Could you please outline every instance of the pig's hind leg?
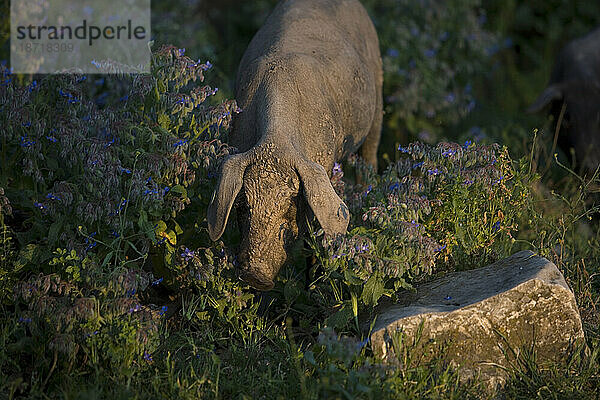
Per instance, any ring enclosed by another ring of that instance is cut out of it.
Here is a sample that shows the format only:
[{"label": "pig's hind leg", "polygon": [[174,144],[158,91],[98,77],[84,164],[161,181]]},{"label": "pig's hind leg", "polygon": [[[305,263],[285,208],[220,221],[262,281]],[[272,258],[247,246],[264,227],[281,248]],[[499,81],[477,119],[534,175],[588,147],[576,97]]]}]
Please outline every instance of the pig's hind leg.
[{"label": "pig's hind leg", "polygon": [[375,171],[377,171],[377,153],[380,140],[383,116],[383,101],[381,87],[380,85],[377,91],[377,103],[372,124],[369,132],[360,149],[360,155],[368,164],[372,165]]}]

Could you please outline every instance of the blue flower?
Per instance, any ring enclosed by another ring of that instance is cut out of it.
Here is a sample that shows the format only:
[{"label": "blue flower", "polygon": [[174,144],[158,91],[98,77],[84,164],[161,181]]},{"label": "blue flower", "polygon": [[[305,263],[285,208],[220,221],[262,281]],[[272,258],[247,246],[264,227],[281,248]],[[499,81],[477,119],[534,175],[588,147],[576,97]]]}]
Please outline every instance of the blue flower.
[{"label": "blue flower", "polygon": [[364,253],[365,251],[369,251],[369,245],[366,243],[363,244],[359,246],[357,244],[356,249],[359,253]]},{"label": "blue flower", "polygon": [[432,58],[436,56],[437,52],[437,50],[433,49],[427,49],[424,51],[424,55],[428,58]]},{"label": "blue flower", "polygon": [[30,147],[36,143],[35,141],[27,139],[27,136],[21,136],[20,139],[20,146],[25,148]]},{"label": "blue flower", "polygon": [[404,147],[401,146],[403,145],[399,145],[398,147],[398,151],[402,152],[403,153],[409,153],[409,149]]},{"label": "blue flower", "polygon": [[342,170],[341,164],[340,164],[336,162],[335,161],[334,166],[332,171],[333,175],[341,174]]},{"label": "blue flower", "polygon": [[397,182],[395,183],[391,185],[390,184],[389,191],[391,192],[395,190],[399,189],[399,183]]},{"label": "blue flower", "polygon": [[28,90],[30,92],[32,92],[38,85],[37,80],[33,80],[31,84],[29,85]]},{"label": "blue flower", "polygon": [[369,336],[365,336],[367,337],[362,341],[357,344],[357,350],[361,350],[365,347],[369,340]]},{"label": "blue flower", "polygon": [[468,103],[467,108],[467,112],[471,112],[475,107],[476,106],[476,102],[473,100],[472,100]]},{"label": "blue flower", "polygon": [[395,58],[399,56],[399,52],[398,50],[394,48],[390,48],[389,50],[388,48],[387,55],[390,57]]},{"label": "blue flower", "polygon": [[47,199],[54,200],[61,200],[61,198],[57,196],[52,193],[48,193],[46,197]]},{"label": "blue flower", "polygon": [[445,249],[447,246],[448,245],[444,245],[434,251],[436,252],[437,253],[438,253]]},{"label": "blue flower", "polygon": [[492,227],[492,233],[493,233],[497,232],[500,228],[501,224],[500,226],[500,221],[497,221]]},{"label": "blue flower", "polygon": [[500,49],[500,46],[497,44],[493,44],[493,45],[486,48],[485,51],[488,56],[492,56],[497,53]]},{"label": "blue flower", "polygon": [[165,314],[167,312],[168,308],[167,306],[162,306],[160,312],[159,310],[159,315],[161,315],[161,316]]},{"label": "blue flower", "polygon": [[467,149],[472,143],[472,141],[470,140],[466,140],[463,146],[464,149]]},{"label": "blue flower", "polygon": [[163,280],[162,276],[161,278],[160,278],[156,280],[151,283],[151,286],[156,286],[160,284]]},{"label": "blue flower", "polygon": [[187,262],[191,260],[194,256],[194,252],[192,252],[189,248],[188,250],[187,246],[181,254],[181,257]]},{"label": "blue flower", "polygon": [[173,144],[174,147],[178,147],[183,145],[188,142],[189,139],[184,139],[186,140],[181,139],[183,140],[180,140]]},{"label": "blue flower", "polygon": [[153,362],[152,355],[146,351],[144,351],[143,357],[145,361],[149,362]]},{"label": "blue flower", "polygon": [[32,319],[28,317],[20,317],[19,320],[19,322],[24,323],[31,323],[32,321]]},{"label": "blue flower", "polygon": [[452,298],[452,297],[448,295],[448,296],[445,297],[444,300],[451,300]]},{"label": "blue flower", "polygon": [[416,169],[420,167],[425,163],[422,162],[418,162],[412,165],[412,169]]},{"label": "blue flower", "polygon": [[137,312],[141,310],[141,305],[137,304],[135,306],[129,309],[129,313],[131,314],[135,312]]},{"label": "blue flower", "polygon": [[182,49],[178,49],[178,53],[180,57],[183,56],[184,56],[186,49],[184,48],[180,48]]}]

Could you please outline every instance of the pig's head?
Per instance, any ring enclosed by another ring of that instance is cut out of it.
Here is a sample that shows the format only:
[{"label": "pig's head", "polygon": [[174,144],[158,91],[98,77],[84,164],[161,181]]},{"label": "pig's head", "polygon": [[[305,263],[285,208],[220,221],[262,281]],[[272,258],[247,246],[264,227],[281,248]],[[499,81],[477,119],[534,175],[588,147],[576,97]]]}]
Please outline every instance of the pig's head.
[{"label": "pig's head", "polygon": [[558,116],[563,105],[566,107],[562,123],[566,130],[566,140],[560,140],[569,147],[573,147],[579,162],[587,169],[593,171],[600,166],[600,82],[578,80],[574,79],[557,83],[550,84],[527,110],[529,112],[537,112],[551,104],[551,113]]},{"label": "pig's head", "polygon": [[207,216],[209,233],[212,240],[217,240],[224,232],[231,209],[235,203],[242,238],[240,252],[238,259],[244,280],[259,290],[270,290],[274,284],[274,279],[287,259],[288,252],[298,237],[306,218],[304,210],[310,209],[326,233],[333,234],[346,232],[349,220],[348,208],[335,192],[323,167],[299,155],[284,157],[270,155],[259,147],[242,154],[233,155],[224,162],[219,182],[208,209]]}]

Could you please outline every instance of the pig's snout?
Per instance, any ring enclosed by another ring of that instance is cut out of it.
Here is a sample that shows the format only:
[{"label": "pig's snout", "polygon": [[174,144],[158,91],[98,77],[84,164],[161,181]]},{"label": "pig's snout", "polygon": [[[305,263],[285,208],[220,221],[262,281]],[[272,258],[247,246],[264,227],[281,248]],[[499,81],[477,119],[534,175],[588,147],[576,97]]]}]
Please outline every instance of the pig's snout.
[{"label": "pig's snout", "polygon": [[275,279],[283,265],[286,263],[287,255],[283,244],[276,241],[270,241],[263,238],[263,242],[251,244],[249,247],[242,246],[239,259],[240,259],[241,278],[249,284],[259,290],[269,290],[273,288]]},{"label": "pig's snout", "polygon": [[253,287],[259,290],[266,291],[271,290],[274,286],[274,279],[277,274],[271,274],[267,272],[269,268],[263,264],[249,264],[247,265],[242,265],[241,272],[241,278]]}]

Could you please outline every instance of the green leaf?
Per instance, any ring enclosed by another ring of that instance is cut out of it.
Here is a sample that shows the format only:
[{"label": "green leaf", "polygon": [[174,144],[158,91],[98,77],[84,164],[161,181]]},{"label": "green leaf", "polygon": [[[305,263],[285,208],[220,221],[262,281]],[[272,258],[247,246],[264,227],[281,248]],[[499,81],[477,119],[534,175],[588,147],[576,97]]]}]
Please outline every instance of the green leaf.
[{"label": "green leaf", "polygon": [[303,354],[305,360],[312,365],[315,366],[317,365],[316,361],[314,357],[314,353],[311,351],[307,351]]},{"label": "green leaf", "polygon": [[325,325],[332,327],[335,329],[344,329],[353,316],[352,307],[349,301],[345,301],[340,309],[335,313],[329,316],[325,321]]},{"label": "green leaf", "polygon": [[50,227],[48,233],[48,243],[50,247],[54,247],[58,240],[59,233],[62,227],[62,220],[56,220]]},{"label": "green leaf", "polygon": [[161,127],[167,130],[170,128],[171,122],[171,121],[168,115],[164,114],[160,114],[159,116],[158,114],[158,122]]},{"label": "green leaf", "polygon": [[105,257],[102,263],[102,267],[104,268],[110,261],[114,253],[114,252],[110,251]]},{"label": "green leaf", "polygon": [[361,299],[365,305],[370,306],[375,306],[380,298],[385,292],[385,286],[383,280],[377,274],[373,274],[369,278],[364,286],[361,297]]},{"label": "green leaf", "polygon": [[172,245],[176,245],[177,243],[177,237],[176,233],[172,230],[169,230],[169,231],[165,233],[165,235],[167,239]]},{"label": "green leaf", "polygon": [[176,185],[172,187],[170,191],[176,193],[182,194],[184,196],[182,197],[187,197],[187,190],[181,185]]},{"label": "green leaf", "polygon": [[163,221],[161,220],[156,223],[156,227],[154,230],[157,236],[160,236],[161,233],[166,231],[167,227],[167,224]]},{"label": "green leaf", "polygon": [[174,221],[175,229],[174,227],[175,231],[175,232],[177,235],[181,235],[183,233],[183,229],[181,227],[178,223]]}]

